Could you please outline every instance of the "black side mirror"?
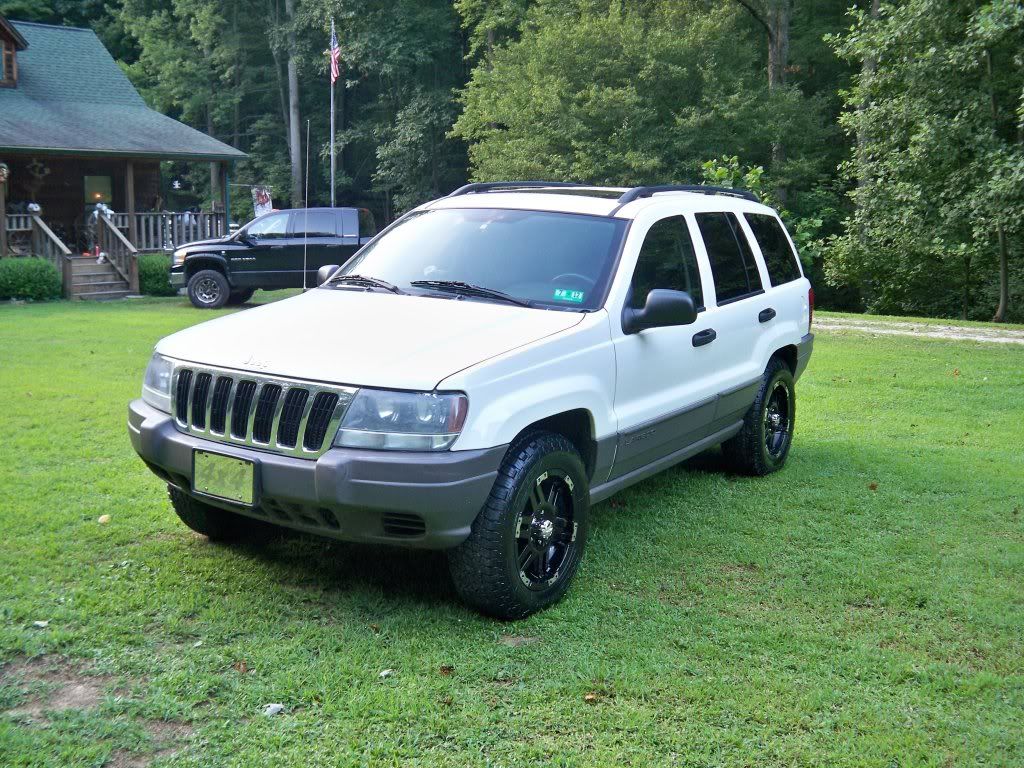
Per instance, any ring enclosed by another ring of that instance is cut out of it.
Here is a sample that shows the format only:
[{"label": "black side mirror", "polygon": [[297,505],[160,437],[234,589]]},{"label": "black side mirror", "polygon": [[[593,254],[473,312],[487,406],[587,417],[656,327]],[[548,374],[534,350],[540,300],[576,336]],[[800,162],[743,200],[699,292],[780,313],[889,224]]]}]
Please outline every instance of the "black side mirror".
[{"label": "black side mirror", "polygon": [[687,325],[694,323],[697,317],[697,311],[692,297],[686,292],[667,289],[654,289],[649,292],[644,307],[640,310],[627,307],[623,310],[622,323],[623,331],[629,335],[650,328]]},{"label": "black side mirror", "polygon": [[324,265],[318,269],[316,280],[316,284],[318,287],[325,283],[330,278],[333,273],[339,269],[339,265],[335,265]]}]

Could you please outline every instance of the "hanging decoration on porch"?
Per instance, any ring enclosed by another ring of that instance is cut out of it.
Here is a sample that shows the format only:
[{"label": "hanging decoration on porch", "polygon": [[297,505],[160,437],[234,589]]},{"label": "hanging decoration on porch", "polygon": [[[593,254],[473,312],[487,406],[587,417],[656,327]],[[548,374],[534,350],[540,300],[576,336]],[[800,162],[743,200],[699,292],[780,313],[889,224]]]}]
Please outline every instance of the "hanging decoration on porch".
[{"label": "hanging decoration on porch", "polygon": [[0,185],[7,183],[10,174],[9,167],[6,163],[0,161]]},{"label": "hanging decoration on porch", "polygon": [[51,173],[50,169],[42,162],[37,158],[25,165],[30,178],[25,182],[25,186],[28,196],[28,201],[35,201],[39,193],[43,186],[45,178]]}]

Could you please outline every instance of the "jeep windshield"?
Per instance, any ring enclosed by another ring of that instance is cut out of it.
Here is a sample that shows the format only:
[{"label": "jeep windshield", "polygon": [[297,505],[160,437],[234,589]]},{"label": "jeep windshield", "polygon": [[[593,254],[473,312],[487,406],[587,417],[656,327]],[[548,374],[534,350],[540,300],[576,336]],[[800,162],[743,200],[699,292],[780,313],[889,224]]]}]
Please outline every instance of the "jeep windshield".
[{"label": "jeep windshield", "polygon": [[626,227],[625,220],[590,215],[528,210],[466,208],[420,211],[407,216],[345,264],[338,275],[358,275],[384,281],[412,294],[509,303],[509,299],[532,307],[589,310],[600,307]]}]

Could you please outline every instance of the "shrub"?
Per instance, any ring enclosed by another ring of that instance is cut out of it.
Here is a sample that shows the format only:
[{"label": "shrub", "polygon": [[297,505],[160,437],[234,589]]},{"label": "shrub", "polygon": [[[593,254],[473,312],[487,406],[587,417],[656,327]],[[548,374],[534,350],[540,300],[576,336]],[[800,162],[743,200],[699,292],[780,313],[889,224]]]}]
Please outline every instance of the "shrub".
[{"label": "shrub", "polygon": [[17,299],[42,300],[61,298],[62,293],[61,277],[57,269],[50,262],[34,257],[14,257],[0,259],[0,299]]},{"label": "shrub", "polygon": [[144,295],[167,296],[175,295],[178,291],[169,284],[169,271],[171,264],[171,256],[159,253],[149,253],[138,256],[139,291]]}]

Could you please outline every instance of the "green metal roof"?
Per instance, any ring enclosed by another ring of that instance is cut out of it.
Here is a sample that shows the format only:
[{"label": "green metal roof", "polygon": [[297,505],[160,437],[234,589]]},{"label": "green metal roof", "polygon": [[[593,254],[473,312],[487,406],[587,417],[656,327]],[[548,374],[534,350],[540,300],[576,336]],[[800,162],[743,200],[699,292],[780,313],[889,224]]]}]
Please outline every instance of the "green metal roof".
[{"label": "green metal roof", "polygon": [[13,21],[11,25],[24,37],[29,46],[18,53],[18,87],[0,89],[0,153],[64,154],[69,155],[108,155],[162,159],[227,160],[243,158],[245,153],[149,108],[92,30]]}]

